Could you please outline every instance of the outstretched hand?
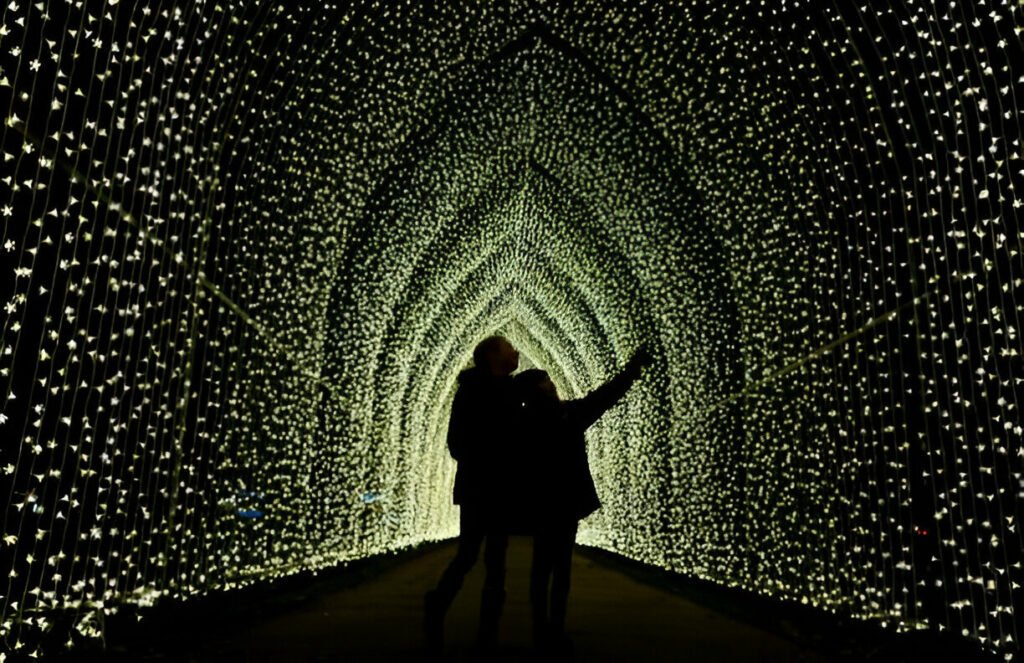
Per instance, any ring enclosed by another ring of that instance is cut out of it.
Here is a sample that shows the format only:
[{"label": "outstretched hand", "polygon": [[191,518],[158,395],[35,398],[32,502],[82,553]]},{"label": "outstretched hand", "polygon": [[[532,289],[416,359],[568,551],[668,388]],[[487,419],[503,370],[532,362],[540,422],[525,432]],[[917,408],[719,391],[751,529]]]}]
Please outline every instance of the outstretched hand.
[{"label": "outstretched hand", "polygon": [[650,365],[654,360],[648,350],[646,345],[641,345],[634,353],[629,360],[626,367],[632,373],[639,375],[641,369],[646,366]]}]

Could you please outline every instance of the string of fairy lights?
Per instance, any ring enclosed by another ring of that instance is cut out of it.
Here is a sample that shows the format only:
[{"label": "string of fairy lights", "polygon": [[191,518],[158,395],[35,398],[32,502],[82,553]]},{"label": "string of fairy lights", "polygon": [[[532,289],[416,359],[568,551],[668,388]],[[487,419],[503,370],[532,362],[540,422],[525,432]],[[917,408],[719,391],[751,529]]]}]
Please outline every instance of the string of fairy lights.
[{"label": "string of fairy lights", "polygon": [[675,3],[361,3],[307,7],[229,0],[185,3],[45,0],[0,8],[0,104],[5,108],[0,176],[0,491],[5,499],[0,525],[0,650],[36,656],[102,634],[106,616],[453,536],[458,528],[444,438],[455,378],[479,338],[503,332],[570,397],[598,385],[643,341],[654,349],[655,369],[588,435],[591,462],[604,507],[584,522],[578,539],[671,570],[883,624],[895,630],[946,629],[1010,659],[1019,651],[1017,621],[1024,549],[1019,528],[1022,481],[1021,204],[1021,7],[1010,0],[873,4],[781,0]]}]

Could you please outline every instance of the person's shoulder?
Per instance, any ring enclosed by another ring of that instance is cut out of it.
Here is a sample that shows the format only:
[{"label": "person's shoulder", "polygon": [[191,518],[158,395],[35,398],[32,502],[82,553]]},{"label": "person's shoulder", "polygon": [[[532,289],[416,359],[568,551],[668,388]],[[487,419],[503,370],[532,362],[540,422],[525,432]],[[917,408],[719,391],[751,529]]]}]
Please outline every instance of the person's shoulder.
[{"label": "person's shoulder", "polygon": [[457,377],[457,382],[460,387],[467,386],[474,386],[482,381],[486,377],[481,370],[475,367],[469,367],[460,372]]}]

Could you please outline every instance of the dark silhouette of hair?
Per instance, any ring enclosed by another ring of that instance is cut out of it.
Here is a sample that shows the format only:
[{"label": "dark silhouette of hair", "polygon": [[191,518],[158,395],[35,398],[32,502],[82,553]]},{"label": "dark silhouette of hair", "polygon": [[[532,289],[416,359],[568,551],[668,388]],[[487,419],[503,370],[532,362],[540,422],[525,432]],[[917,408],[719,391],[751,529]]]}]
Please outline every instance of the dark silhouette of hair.
[{"label": "dark silhouette of hair", "polygon": [[532,403],[536,400],[538,388],[541,382],[550,378],[546,371],[537,368],[525,370],[513,377],[513,385],[518,399],[524,403]]},{"label": "dark silhouette of hair", "polygon": [[487,365],[488,357],[499,350],[502,343],[509,342],[502,336],[495,335],[486,338],[479,342],[474,349],[473,354],[474,365],[478,367],[483,367]]}]

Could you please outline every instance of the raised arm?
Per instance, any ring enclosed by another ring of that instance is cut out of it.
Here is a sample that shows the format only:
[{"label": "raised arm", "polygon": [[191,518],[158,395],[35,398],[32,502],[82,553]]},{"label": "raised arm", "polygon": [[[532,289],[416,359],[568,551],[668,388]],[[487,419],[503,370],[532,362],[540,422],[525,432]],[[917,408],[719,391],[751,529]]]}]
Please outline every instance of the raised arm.
[{"label": "raised arm", "polygon": [[575,427],[585,430],[595,423],[603,414],[620,400],[639,376],[642,368],[651,363],[651,358],[645,348],[641,347],[631,358],[624,368],[611,379],[582,398],[566,403],[567,413],[569,419]]}]

